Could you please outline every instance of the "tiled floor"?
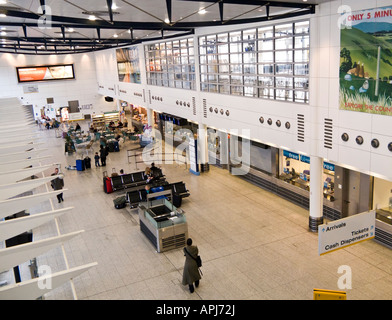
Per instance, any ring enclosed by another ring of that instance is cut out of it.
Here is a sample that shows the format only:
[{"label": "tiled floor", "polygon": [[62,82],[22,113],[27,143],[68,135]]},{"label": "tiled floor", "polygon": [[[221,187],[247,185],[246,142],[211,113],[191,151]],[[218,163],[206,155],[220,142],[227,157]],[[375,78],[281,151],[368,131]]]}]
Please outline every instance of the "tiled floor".
[{"label": "tiled floor", "polygon": [[[64,202],[60,204],[53,198],[54,208],[74,206],[73,210],[58,218],[59,227],[62,234],[83,229],[84,233],[67,242],[64,247],[70,268],[96,261],[98,265],[73,280],[78,299],[161,299],[166,300],[203,299],[302,299],[309,300],[313,298],[313,288],[338,289],[339,266],[348,265],[352,271],[352,289],[346,290],[348,299],[392,299],[392,251],[370,240],[323,256],[318,255],[318,235],[308,231],[308,212],[221,169],[211,166],[210,172],[195,176],[180,165],[160,165],[169,182],[184,181],[192,196],[184,199],[182,207],[186,212],[190,236],[198,247],[203,260],[203,276],[199,288],[192,294],[181,283],[184,257],[181,249],[158,253],[140,230],[137,210],[125,209],[115,210],[112,200],[122,193],[104,194],[102,186],[102,174],[104,170],[123,169],[127,172],[135,171],[134,165],[128,165],[126,149],[134,146],[128,140],[118,153],[110,153],[106,168],[92,168],[86,171],[65,170],[65,185]],[[63,169],[67,164],[75,165],[75,156],[63,155],[63,139],[55,137],[54,131],[42,131],[54,160],[61,162]],[[60,247],[38,258],[38,264],[48,264],[54,272],[66,269]],[[44,299],[73,299],[71,285],[67,283],[45,295]],[[54,221],[34,230],[35,240],[57,235]],[[37,212],[50,209],[49,202],[35,209]]]}]

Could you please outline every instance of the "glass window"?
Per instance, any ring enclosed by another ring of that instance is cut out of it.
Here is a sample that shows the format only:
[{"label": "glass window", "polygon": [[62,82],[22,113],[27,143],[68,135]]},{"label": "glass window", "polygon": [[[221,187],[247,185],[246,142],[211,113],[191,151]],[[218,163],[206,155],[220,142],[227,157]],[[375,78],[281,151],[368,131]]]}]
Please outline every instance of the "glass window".
[{"label": "glass window", "polygon": [[279,38],[275,40],[275,49],[278,50],[282,50],[292,49],[293,47],[293,38],[289,37],[285,37],[287,38]]},{"label": "glass window", "polygon": [[275,37],[282,37],[291,36],[293,33],[293,26],[290,22],[290,24],[276,25],[275,28]]},{"label": "glass window", "polygon": [[268,74],[273,75],[274,73],[274,65],[272,64],[262,64],[258,65],[258,74]]},{"label": "glass window", "polygon": [[308,75],[309,73],[309,67],[308,63],[304,64],[294,64],[294,74],[297,75]]},{"label": "glass window", "polygon": [[258,43],[258,50],[261,51],[271,51],[275,48],[273,47],[274,41],[271,39],[267,39],[269,40],[259,40]]},{"label": "glass window", "polygon": [[309,48],[309,36],[298,36],[294,38],[295,40],[295,47],[296,49],[300,49]]},{"label": "glass window", "polygon": [[282,62],[292,62],[293,60],[293,52],[291,51],[278,51],[276,52],[275,53],[275,60],[277,63]]},{"label": "glass window", "polygon": [[309,33],[309,22],[307,21],[303,21],[305,22],[298,22],[294,24],[295,26],[295,34]]},{"label": "glass window", "polygon": [[237,42],[233,43],[230,43],[230,53],[241,53],[242,51],[242,42]]},{"label": "glass window", "polygon": [[262,63],[274,62],[274,52],[259,52],[258,55],[258,61]]},{"label": "glass window", "polygon": [[293,73],[293,65],[291,64],[276,64],[275,69],[276,67],[276,74],[285,74],[292,75]]},{"label": "glass window", "polygon": [[273,36],[273,27],[271,26],[268,27],[258,28],[258,39],[265,39],[272,38]]},{"label": "glass window", "polygon": [[295,49],[294,54],[295,59],[294,57],[295,62],[308,62],[309,60],[309,50],[296,50]]},{"label": "glass window", "polygon": [[[304,103],[308,103],[309,47],[309,21],[304,21],[292,23],[287,23],[239,31],[225,32],[200,37],[198,41],[199,45],[201,82],[206,82],[207,86],[201,86],[201,91],[218,92],[227,94],[274,99]],[[188,62],[190,63],[192,55],[188,53]],[[159,65],[164,66],[166,61],[162,60]],[[187,61],[183,58],[182,63]],[[186,74],[190,75],[189,69]]]}]

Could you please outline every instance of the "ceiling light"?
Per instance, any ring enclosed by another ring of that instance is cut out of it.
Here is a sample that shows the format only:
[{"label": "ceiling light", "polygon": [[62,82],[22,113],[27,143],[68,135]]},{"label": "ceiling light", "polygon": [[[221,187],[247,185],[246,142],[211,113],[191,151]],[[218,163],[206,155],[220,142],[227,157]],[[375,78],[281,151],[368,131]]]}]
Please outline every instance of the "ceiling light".
[{"label": "ceiling light", "polygon": [[0,14],[0,18],[2,18],[6,17],[6,14],[2,13]]},{"label": "ceiling light", "polygon": [[72,28],[68,28],[67,31],[70,32],[74,32],[74,29]]},{"label": "ceiling light", "polygon": [[203,15],[207,13],[208,12],[204,9],[202,9],[197,12],[202,15]]},{"label": "ceiling light", "polygon": [[96,16],[95,15],[91,15],[87,18],[92,21],[96,20]]},{"label": "ceiling light", "polygon": [[0,6],[2,4],[6,4],[8,2],[5,0],[0,0]]},{"label": "ceiling light", "polygon": [[114,2],[111,7],[112,10],[114,10],[118,9],[118,7]]},{"label": "ceiling light", "polygon": [[170,23],[170,20],[167,18],[165,18],[164,22],[168,24]]},{"label": "ceiling light", "polygon": [[116,34],[114,34],[113,37],[116,38],[119,36]]},{"label": "ceiling light", "polygon": [[0,34],[2,36],[6,36],[6,32],[4,31],[3,30]]}]

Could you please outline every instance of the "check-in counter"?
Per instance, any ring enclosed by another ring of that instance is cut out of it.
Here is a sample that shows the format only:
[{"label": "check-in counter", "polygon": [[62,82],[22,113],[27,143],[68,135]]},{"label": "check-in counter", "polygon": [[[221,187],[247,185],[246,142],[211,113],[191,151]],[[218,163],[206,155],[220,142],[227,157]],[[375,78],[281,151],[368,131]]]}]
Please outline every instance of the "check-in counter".
[{"label": "check-in counter", "polygon": [[188,236],[188,227],[184,211],[175,207],[171,202],[167,200],[165,196],[171,193],[171,190],[147,194],[147,201],[139,205],[138,210],[141,231],[150,241],[155,247],[158,252],[162,252],[177,248],[185,247]]}]

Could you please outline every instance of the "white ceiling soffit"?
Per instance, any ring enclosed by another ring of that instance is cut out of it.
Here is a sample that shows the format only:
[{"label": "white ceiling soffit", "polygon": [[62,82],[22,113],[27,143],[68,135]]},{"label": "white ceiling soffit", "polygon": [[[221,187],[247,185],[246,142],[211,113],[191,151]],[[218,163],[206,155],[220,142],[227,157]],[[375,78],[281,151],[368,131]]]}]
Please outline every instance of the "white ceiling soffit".
[{"label": "white ceiling soffit", "polygon": [[52,191],[43,193],[35,194],[22,197],[14,198],[0,201],[0,219],[2,219],[9,216],[22,211],[27,210],[37,205],[42,202],[46,201],[52,198],[59,193],[67,191],[69,189],[62,189],[60,190]]},{"label": "white ceiling soffit", "polygon": [[47,165],[39,166],[30,168],[26,168],[17,170],[9,171],[1,171],[0,174],[0,181],[4,184],[14,183],[42,172],[50,168],[59,165],[57,164],[49,164]]},{"label": "white ceiling soffit", "polygon": [[0,154],[0,164],[8,162],[15,160],[14,161],[27,159],[31,157],[36,156],[48,150],[49,149],[36,149],[29,151],[15,152],[4,154]]},{"label": "white ceiling soffit", "polygon": [[27,231],[35,228],[54,219],[55,218],[74,208],[72,207],[65,208],[36,214],[8,220],[0,222],[0,241],[3,241]]},{"label": "white ceiling soffit", "polygon": [[35,165],[42,162],[44,160],[51,158],[51,156],[43,156],[45,157],[32,158],[28,159],[16,160],[8,162],[0,163],[0,171],[2,172],[9,171],[26,168],[30,166]]},{"label": "white ceiling soffit", "polygon": [[0,200],[5,200],[23,193],[34,189],[56,178],[56,176],[51,176],[47,177],[28,180],[11,184],[0,185]]},{"label": "white ceiling soffit", "polygon": [[0,250],[0,273],[8,270],[18,265],[36,257],[58,246],[76,236],[84,232],[84,230],[74,232],[63,235],[19,245],[3,249]]},{"label": "white ceiling soffit", "polygon": [[88,264],[66,270],[47,275],[41,277],[7,286],[0,288],[0,300],[31,300],[36,299],[42,296],[46,293],[60,286],[84,272],[98,264],[97,262]]}]

